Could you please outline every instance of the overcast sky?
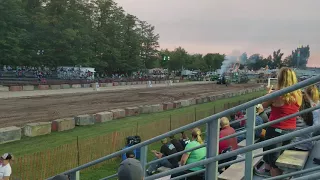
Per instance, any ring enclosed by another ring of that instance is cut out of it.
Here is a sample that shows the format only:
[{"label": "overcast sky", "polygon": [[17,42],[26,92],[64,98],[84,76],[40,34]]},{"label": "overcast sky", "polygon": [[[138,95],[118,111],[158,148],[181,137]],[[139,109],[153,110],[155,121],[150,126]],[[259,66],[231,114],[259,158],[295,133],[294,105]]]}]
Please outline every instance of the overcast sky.
[{"label": "overcast sky", "polygon": [[156,27],[156,32],[160,34],[160,45],[163,49],[167,48],[171,50],[177,47],[181,46],[191,53],[199,53],[218,52],[228,54],[235,50],[242,52],[247,52],[249,56],[254,53],[259,53],[265,55],[271,54],[274,50],[281,49],[287,55],[300,44],[305,45],[310,45],[311,51],[311,56],[309,62],[310,66],[320,66],[320,0],[114,0],[128,12],[136,16],[140,19],[148,22]]}]

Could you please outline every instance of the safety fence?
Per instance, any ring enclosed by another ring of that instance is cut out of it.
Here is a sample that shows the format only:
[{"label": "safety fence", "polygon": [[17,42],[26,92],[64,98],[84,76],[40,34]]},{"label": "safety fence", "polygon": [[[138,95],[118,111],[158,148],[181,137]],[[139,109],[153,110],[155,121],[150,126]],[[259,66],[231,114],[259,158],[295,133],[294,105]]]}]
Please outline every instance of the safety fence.
[{"label": "safety fence", "polygon": [[[139,135],[142,140],[146,140],[191,123],[222,111],[231,108],[258,97],[253,97],[255,96],[239,101],[231,99],[228,103],[214,105],[211,109],[200,110],[195,107],[193,111],[180,115],[169,115],[169,117],[164,119],[160,119],[150,123],[144,124],[134,124],[130,127],[95,137],[84,139],[77,138],[77,140],[61,146],[43,151],[30,154],[19,157],[17,157],[12,165],[13,169],[13,180],[42,180],[65,171],[84,164],[112,153],[120,150],[126,145],[126,137],[134,135]],[[101,166],[105,163],[109,163],[113,161],[118,161],[117,157],[86,169],[85,171],[95,169]]]}]

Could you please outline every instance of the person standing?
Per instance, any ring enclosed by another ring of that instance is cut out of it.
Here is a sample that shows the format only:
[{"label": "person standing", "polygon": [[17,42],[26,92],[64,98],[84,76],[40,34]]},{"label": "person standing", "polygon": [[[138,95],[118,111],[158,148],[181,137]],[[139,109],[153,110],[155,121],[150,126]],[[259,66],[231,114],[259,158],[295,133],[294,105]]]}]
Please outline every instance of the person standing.
[{"label": "person standing", "polygon": [[12,161],[13,157],[10,153],[6,153],[0,157],[0,180],[9,180],[12,173],[12,171],[10,163]]},{"label": "person standing", "polygon": [[[264,108],[271,107],[269,121],[273,121],[298,112],[302,103],[302,95],[301,90],[297,90],[292,92],[288,93],[274,99],[267,101],[262,104]],[[294,117],[272,125],[266,129],[265,139],[268,140],[296,130],[296,117]],[[259,171],[256,171],[256,174],[260,176],[267,177],[272,176],[272,177],[280,175],[283,173],[276,165],[276,161],[282,152],[278,151],[263,156],[263,160],[265,161],[265,168]],[[278,76],[278,80],[277,84],[276,91],[292,86],[298,82],[296,76],[295,72],[291,69],[286,67],[280,69]],[[291,140],[283,142],[274,144],[263,148],[264,151],[266,151],[289,144]],[[272,93],[272,87],[269,87],[267,94]]]}]

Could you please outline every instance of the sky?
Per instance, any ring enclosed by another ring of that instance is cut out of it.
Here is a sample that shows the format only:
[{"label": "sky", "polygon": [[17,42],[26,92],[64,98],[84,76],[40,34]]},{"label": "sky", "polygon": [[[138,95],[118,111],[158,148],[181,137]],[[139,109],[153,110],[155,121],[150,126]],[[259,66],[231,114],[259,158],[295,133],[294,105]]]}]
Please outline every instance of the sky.
[{"label": "sky", "polygon": [[160,46],[163,50],[167,48],[170,50],[180,46],[186,49],[190,53],[222,53],[229,54],[235,51],[245,52],[249,55],[257,53],[267,56],[276,50],[281,49],[285,56],[291,54],[291,51],[301,45],[310,45],[310,50],[311,54],[308,65],[313,67],[320,66],[320,0],[114,0],[128,13],[132,14],[145,21],[155,26],[157,32],[160,36]]}]

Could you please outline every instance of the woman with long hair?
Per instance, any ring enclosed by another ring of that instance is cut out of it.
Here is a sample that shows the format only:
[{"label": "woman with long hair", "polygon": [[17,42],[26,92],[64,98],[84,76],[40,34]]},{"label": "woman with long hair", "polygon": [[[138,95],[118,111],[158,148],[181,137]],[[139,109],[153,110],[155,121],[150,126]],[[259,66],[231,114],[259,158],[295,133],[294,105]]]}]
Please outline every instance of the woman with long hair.
[{"label": "woman with long hair", "polygon": [[[278,119],[298,112],[300,107],[302,103],[302,94],[300,90],[297,90],[292,92],[288,93],[274,99],[267,101],[262,104],[264,108],[271,107],[270,118],[269,116],[269,121],[273,121]],[[296,117],[283,121],[272,125],[266,129],[266,133],[265,138],[266,140],[274,138],[295,130],[296,128]],[[282,171],[275,165],[276,161],[282,152],[275,152],[266,155],[262,158],[265,162],[265,169],[260,171],[256,171],[257,175],[266,177],[271,176],[277,176],[282,174]],[[285,67],[281,68],[278,74],[278,79],[277,86],[275,89],[275,91],[283,89],[291,86],[297,83],[297,78],[295,72],[289,68]],[[290,141],[286,141],[280,143],[274,144],[263,148],[264,151],[266,151],[282,146],[286,145],[290,143]],[[271,87],[268,88],[268,93],[272,92]]]},{"label": "woman with long hair", "polygon": [[[180,162],[181,166],[188,164],[194,163],[202,160],[205,159],[206,155],[206,148],[204,147],[184,154],[183,155]],[[192,140],[186,145],[185,150],[186,150],[199,146],[204,143],[201,136],[201,130],[198,128],[196,128],[192,130]],[[203,174],[199,174],[201,175],[195,175],[187,178],[187,180],[202,180],[203,178]],[[204,166],[200,166],[188,170],[186,173],[188,173],[201,170],[204,169]]]},{"label": "woman with long hair", "polygon": [[[303,97],[302,106],[301,104],[300,110],[303,110],[308,109],[315,106],[319,104],[319,93],[318,88],[314,85],[308,87],[304,90]],[[309,127],[319,122],[319,110],[315,110],[315,111],[302,114],[301,116],[297,117],[297,127],[296,129],[298,130]],[[314,143],[310,141],[305,143],[299,144],[292,148],[293,150],[304,151],[308,151],[312,150]],[[298,142],[304,140],[309,139],[313,136],[311,132],[310,133],[306,133],[296,137],[293,140],[293,142]]]}]

